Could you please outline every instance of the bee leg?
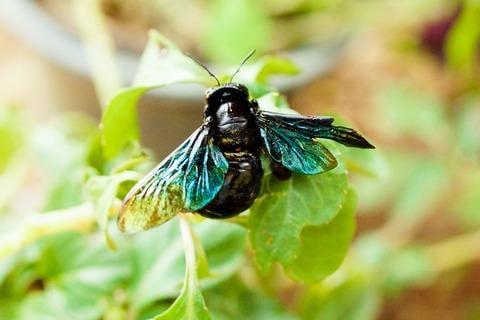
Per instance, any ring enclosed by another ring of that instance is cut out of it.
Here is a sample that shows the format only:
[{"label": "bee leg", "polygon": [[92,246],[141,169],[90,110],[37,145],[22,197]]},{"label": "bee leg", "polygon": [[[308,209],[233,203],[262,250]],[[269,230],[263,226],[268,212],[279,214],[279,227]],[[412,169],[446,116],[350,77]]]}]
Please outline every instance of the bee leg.
[{"label": "bee leg", "polygon": [[270,163],[270,167],[272,171],[272,173],[277,179],[282,181],[287,180],[292,177],[292,172],[281,164],[281,163],[271,160]]}]

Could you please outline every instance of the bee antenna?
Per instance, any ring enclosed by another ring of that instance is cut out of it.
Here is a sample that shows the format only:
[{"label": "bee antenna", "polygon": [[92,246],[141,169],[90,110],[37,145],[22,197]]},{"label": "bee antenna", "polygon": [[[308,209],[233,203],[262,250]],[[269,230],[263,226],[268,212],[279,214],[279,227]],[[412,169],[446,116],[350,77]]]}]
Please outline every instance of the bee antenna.
[{"label": "bee antenna", "polygon": [[242,67],[253,55],[256,51],[256,48],[249,52],[249,53],[244,59],[237,69],[232,75],[230,79],[229,83],[233,83],[232,82],[234,78],[238,73]]},{"label": "bee antenna", "polygon": [[216,76],[208,69],[206,65],[205,65],[195,58],[192,55],[188,54],[188,58],[189,56],[190,58],[204,69],[205,69],[210,76],[214,78],[219,86],[221,85],[220,82]]}]

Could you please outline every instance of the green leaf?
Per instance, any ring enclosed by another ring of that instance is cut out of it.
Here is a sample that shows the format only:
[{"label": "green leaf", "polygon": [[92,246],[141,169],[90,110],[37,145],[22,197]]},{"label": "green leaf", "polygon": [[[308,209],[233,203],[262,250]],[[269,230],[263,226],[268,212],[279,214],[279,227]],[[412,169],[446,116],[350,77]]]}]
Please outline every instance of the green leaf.
[{"label": "green leaf", "polygon": [[4,169],[4,172],[0,174],[0,212],[2,212],[4,208],[8,208],[8,204],[14,199],[17,194],[17,190],[21,185],[29,170],[29,161],[20,151],[16,155],[11,158],[8,164]]},{"label": "green leaf", "polygon": [[294,260],[284,266],[286,273],[294,279],[309,282],[319,282],[339,268],[347,252],[355,230],[355,219],[356,197],[354,192],[350,190],[347,195],[342,208],[335,218],[327,224],[319,226],[310,226],[303,229],[300,240],[301,244]]},{"label": "green leaf", "polygon": [[128,252],[126,251],[113,252],[107,249],[103,243],[80,234],[76,233],[64,233],[53,236],[47,237],[41,240],[40,245],[41,254],[38,263],[38,269],[41,275],[49,285],[53,285],[63,290],[73,293],[78,297],[89,299],[98,299],[99,295],[109,294],[113,289],[128,278],[130,274],[130,268]]},{"label": "green leaf", "polygon": [[184,242],[185,250],[186,268],[184,284],[179,296],[171,306],[169,309],[154,318],[154,320],[175,320],[179,319],[194,320],[200,320],[211,319],[207,309],[201,292],[199,287],[197,275],[197,262],[195,246],[193,236],[193,232],[190,226],[186,220],[181,220],[181,229],[182,237]]},{"label": "green leaf", "polygon": [[227,281],[204,292],[205,297],[209,304],[209,310],[213,319],[223,320],[236,319],[251,319],[292,320],[296,318],[286,310],[286,306],[282,305],[282,303],[256,290],[250,288],[237,277],[233,277]]},{"label": "green leaf", "polygon": [[42,126],[35,128],[29,142],[31,148],[33,149],[36,163],[40,165],[47,175],[50,183],[43,210],[48,211],[64,208],[80,204],[85,200],[85,194],[83,191],[84,177],[87,154],[88,142],[88,137],[95,132],[96,127],[92,120],[80,114],[65,114],[55,118]]},{"label": "green leaf", "polygon": [[104,302],[116,289],[121,288],[130,276],[131,268],[127,251],[112,252],[108,250],[102,242],[77,233],[64,233],[43,238],[38,243],[38,259],[35,263],[35,270],[44,287],[44,291],[28,294],[22,304],[22,311],[25,315],[25,319],[33,318],[38,319],[98,319],[102,314],[107,306]]},{"label": "green leaf", "polygon": [[109,103],[104,112],[101,124],[101,140],[103,148],[103,154],[105,158],[110,159],[117,155],[128,142],[139,140],[139,134],[138,117],[136,108],[139,98],[150,88],[142,87],[133,87],[124,89],[117,94]]},{"label": "green leaf", "polygon": [[285,96],[280,94],[277,92],[270,92],[258,98],[257,101],[261,109],[267,111],[273,112],[286,113],[296,114],[298,113],[291,109],[289,105]]},{"label": "green leaf", "polygon": [[299,68],[289,59],[278,56],[268,55],[260,58],[252,64],[246,65],[241,68],[239,73],[235,79],[241,83],[252,84],[266,84],[271,77],[277,75],[295,75],[299,73]]},{"label": "green leaf", "polygon": [[475,159],[480,159],[480,130],[478,130],[478,125],[480,122],[480,96],[471,96],[464,99],[457,110],[455,110],[455,123],[456,135],[455,140],[456,144],[463,153],[464,154],[470,156]]},{"label": "green leaf", "polygon": [[[451,142],[451,134],[445,110],[445,105],[435,97],[409,87],[396,84],[387,87],[380,95],[379,104],[382,121],[377,123],[382,130],[395,138],[399,139],[407,137],[413,137],[419,139],[426,144],[440,149],[445,148],[446,142]],[[435,132],[434,136],[431,132]]]},{"label": "green leaf", "polygon": [[375,284],[375,280],[360,274],[351,274],[345,279],[340,279],[327,283],[324,282],[320,285],[308,291],[304,297],[300,307],[300,311],[301,319],[310,320],[337,319],[352,320],[357,320],[376,319],[380,311],[381,303],[381,297],[380,292]]},{"label": "green leaf", "polygon": [[14,155],[22,146],[24,143],[26,133],[25,122],[19,109],[14,106],[2,106],[0,109],[0,174],[4,171],[10,160]]},{"label": "green leaf", "polygon": [[147,91],[153,89],[176,83],[197,83],[209,86],[213,84],[212,79],[205,70],[189,57],[185,55],[171,42],[157,32],[152,31],[147,45],[141,59],[139,69],[133,86],[122,90],[113,98],[107,106],[102,117],[101,128],[102,134],[101,139],[105,158],[109,159],[117,155],[128,142],[139,140],[139,131],[137,111],[136,107],[139,99]]},{"label": "green leaf", "polygon": [[381,270],[385,273],[385,278],[383,281],[383,286],[386,291],[391,294],[399,293],[403,289],[417,285],[426,284],[430,284],[434,277],[434,272],[435,268],[432,264],[431,258],[425,250],[421,247],[410,246],[390,253],[382,264]]},{"label": "green leaf", "polygon": [[268,17],[259,3],[253,0],[216,0],[211,2],[206,20],[207,26],[205,38],[203,42],[203,50],[211,60],[227,63],[239,63],[251,49],[256,49],[260,52],[263,52],[265,47],[268,42],[271,28]]},{"label": "green leaf", "polygon": [[478,52],[480,36],[480,25],[478,22],[480,15],[480,2],[477,0],[467,0],[463,2],[462,11],[456,22],[449,32],[445,49],[448,62],[451,67],[469,74],[473,73],[473,68],[478,57]]},{"label": "green leaf", "polygon": [[92,176],[87,182],[86,187],[88,195],[94,206],[97,217],[98,223],[104,235],[106,242],[111,249],[116,249],[116,246],[108,231],[108,223],[110,212],[110,208],[113,206],[120,184],[126,181],[135,181],[139,179],[139,175],[135,172],[127,171],[108,176]]},{"label": "green leaf", "polygon": [[393,206],[389,212],[394,219],[396,229],[407,228],[414,226],[425,217],[426,214],[431,213],[437,204],[441,202],[450,184],[450,173],[447,166],[442,159],[437,159],[429,157],[415,157],[411,155],[404,155],[396,158],[391,154],[391,161],[396,161],[392,166],[392,171],[402,175],[400,180],[400,184],[394,195],[395,199]]},{"label": "green leaf", "polygon": [[[157,300],[175,297],[179,292],[184,275],[185,263],[181,243],[181,239],[177,218],[149,232],[141,233],[133,239],[133,254],[132,261],[136,271],[132,276],[129,284],[133,308],[138,311],[144,309]],[[193,226],[201,243],[208,261],[208,277],[200,279],[202,286],[208,286],[218,283],[238,270],[244,259],[245,237],[245,231],[241,227],[228,223],[211,220],[206,220]]]},{"label": "green leaf", "polygon": [[290,265],[298,255],[301,247],[301,232],[307,226],[317,226],[328,223],[333,220],[343,206],[348,190],[348,179],[341,161],[339,166],[335,169],[326,173],[312,176],[300,175],[295,175],[287,181],[279,182],[272,176],[264,176],[264,184],[262,188],[262,194],[251,207],[249,225],[250,229],[249,236],[257,263],[261,271],[267,272],[275,261],[285,265]]},{"label": "green leaf", "polygon": [[[249,236],[258,266],[262,272],[268,272],[273,262],[279,262],[292,278],[310,282],[317,281],[334,271],[342,261],[348,247],[354,228],[354,223],[352,219],[356,201],[347,198],[348,180],[343,162],[337,148],[333,142],[326,141],[322,142],[334,153],[339,162],[338,168],[323,174],[310,176],[300,175],[293,175],[292,179],[281,183],[271,176],[265,175],[263,179],[262,193],[250,209],[249,224],[250,229]],[[318,231],[331,225],[336,228],[344,230],[331,249],[326,247],[325,260],[317,259],[308,250],[310,245],[316,248],[316,241],[330,242],[326,232],[324,238],[319,237]],[[285,97],[277,93],[269,93],[259,98],[258,102],[262,109],[275,112],[295,113],[289,106]],[[312,266],[302,266],[302,259],[307,259],[312,256]],[[339,212],[344,213],[337,223],[333,221]]]},{"label": "green leaf", "polygon": [[61,290],[55,288],[40,292],[35,292],[27,296],[23,299],[18,307],[18,319],[27,319],[50,320],[64,319],[79,320],[95,320],[101,318],[103,311],[99,301],[91,300],[87,302],[79,300],[74,296],[71,296],[67,293]]}]

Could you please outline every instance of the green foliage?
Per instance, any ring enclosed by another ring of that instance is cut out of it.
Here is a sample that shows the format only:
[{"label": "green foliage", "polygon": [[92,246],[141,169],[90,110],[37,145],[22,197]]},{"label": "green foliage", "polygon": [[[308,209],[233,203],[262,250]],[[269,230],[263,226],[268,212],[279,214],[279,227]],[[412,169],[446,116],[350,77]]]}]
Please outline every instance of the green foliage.
[{"label": "green foliage", "polygon": [[[188,216],[175,218],[159,228],[130,237],[120,234],[113,226],[121,200],[130,188],[153,164],[139,147],[139,131],[136,107],[141,95],[150,90],[171,84],[188,82],[213,85],[211,77],[195,62],[158,33],[151,33],[134,85],[119,92],[105,109],[99,131],[91,123],[78,117],[64,117],[37,129],[31,145],[39,162],[51,175],[50,190],[44,210],[67,208],[61,212],[48,212],[43,214],[44,221],[38,226],[13,235],[18,253],[17,259],[5,260],[0,272],[4,280],[1,288],[0,313],[12,318],[64,319],[116,319],[123,318],[156,319],[210,319],[211,315],[221,319],[249,317],[267,319],[294,319],[275,298],[260,292],[243,283],[241,271],[255,268],[245,256],[247,236],[257,269],[266,274],[276,262],[283,267],[284,275],[303,283],[318,283],[339,268],[347,253],[355,228],[356,197],[349,184],[341,149],[328,140],[324,143],[335,155],[339,163],[337,168],[324,174],[311,176],[297,175],[285,182],[280,182],[269,173],[266,165],[261,194],[250,211],[228,222],[223,222]],[[293,113],[284,96],[269,90],[268,81],[271,76],[279,74],[290,75],[299,71],[289,60],[268,55],[245,67],[237,79],[248,86],[263,108],[274,111]],[[62,232],[64,216],[74,220],[70,225],[79,232]],[[224,294],[232,299],[232,303],[219,303],[220,288],[226,288]],[[358,170],[368,171],[368,158],[355,164]],[[12,246],[7,246],[0,254],[7,255]],[[219,75],[220,80],[228,81],[228,75]],[[40,221],[38,215],[28,221]]]},{"label": "green foliage", "polygon": [[233,278],[204,292],[213,319],[227,320],[230,319],[243,319],[292,320],[296,318],[281,305],[280,302],[252,288],[248,288],[239,278]]},{"label": "green foliage", "polygon": [[358,320],[375,319],[378,311],[380,300],[380,295],[376,288],[369,283],[370,279],[358,274],[354,274],[345,281],[341,281],[338,285],[323,284],[313,289],[306,294],[302,301],[301,314],[301,319],[309,320],[336,319]]},{"label": "green foliage", "polygon": [[466,73],[471,73],[476,63],[480,37],[480,26],[478,23],[478,19],[480,15],[480,2],[477,0],[464,0],[462,11],[457,21],[449,33],[446,45],[446,53],[449,64],[454,68]]},{"label": "green foliage", "polygon": [[348,183],[345,170],[340,166],[335,169],[322,175],[311,176],[295,175],[286,182],[277,182],[273,176],[265,177],[264,191],[251,208],[249,226],[250,232],[249,237],[253,247],[257,263],[262,271],[267,272],[270,268],[272,263],[277,261],[286,265],[291,264],[298,255],[300,249],[301,233],[305,226],[316,226],[329,223],[338,213],[346,198]]},{"label": "green foliage", "polygon": [[199,288],[197,273],[197,253],[194,242],[195,240],[191,229],[186,221],[182,220],[181,223],[182,229],[182,233],[185,249],[186,271],[184,283],[180,294],[169,309],[154,318],[155,320],[182,319],[199,319],[201,320],[210,319],[210,317],[201,292]]},{"label": "green foliage", "polygon": [[[0,252],[9,258],[0,261],[0,315],[7,318],[70,319],[179,319],[230,319],[234,318],[273,319],[369,319],[377,317],[382,295],[395,296],[407,287],[427,285],[436,273],[435,255],[420,244],[398,245],[413,233],[416,226],[440,205],[442,197],[453,189],[449,183],[454,176],[461,176],[457,200],[451,208],[470,228],[478,226],[477,141],[471,137],[476,133],[476,97],[461,103],[455,117],[447,117],[445,106],[436,99],[403,85],[391,85],[379,95],[380,115],[385,121],[377,125],[390,139],[399,140],[409,137],[426,148],[428,152],[407,152],[398,149],[394,152],[387,147],[381,153],[349,149],[329,141],[322,141],[335,155],[339,164],[335,169],[320,175],[295,175],[288,181],[278,181],[269,171],[267,158],[261,194],[249,211],[228,221],[214,221],[188,215],[177,218],[154,230],[130,237],[120,234],[115,226],[115,215],[125,194],[154,164],[139,146],[139,131],[136,108],[141,95],[149,90],[173,83],[190,82],[213,86],[213,81],[204,70],[161,35],[152,33],[134,85],[119,92],[105,110],[99,132],[91,122],[75,117],[65,117],[31,130],[34,135],[23,148],[31,148],[39,165],[50,173],[46,205],[40,209],[82,208],[80,217],[88,222],[80,233],[51,232],[56,212],[43,213],[46,222],[32,231],[27,228],[10,240],[11,245]],[[238,75],[237,81],[246,84],[263,109],[294,114],[285,97],[273,91],[267,84],[271,76],[295,74],[299,70],[286,59],[268,56],[246,65]],[[351,249],[350,244],[354,235],[357,194],[362,208],[373,208],[386,211],[386,231],[361,235]],[[218,74],[221,81],[229,81],[228,74]],[[359,190],[355,192],[349,181],[349,174]],[[12,247],[19,251],[16,255],[8,256]],[[78,218],[79,212],[74,211],[73,220]]]},{"label": "green foliage", "polygon": [[[212,80],[200,67],[189,58],[185,56],[171,43],[156,33],[152,33],[150,41],[146,48],[134,86],[119,93],[107,107],[102,120],[102,144],[104,155],[107,159],[119,154],[128,142],[138,140],[138,125],[136,115],[136,104],[143,93],[151,89],[178,82],[199,82],[210,86]],[[300,249],[298,239],[304,226],[326,224],[336,215],[343,204],[348,184],[344,170],[340,168],[334,173],[328,173],[322,179],[295,177],[295,188],[287,189],[293,198],[300,196],[305,202],[314,201],[306,207],[295,207],[285,210],[284,214],[293,220],[304,211],[305,221],[290,229],[286,226],[278,226],[277,231],[284,237],[283,242],[293,238],[297,243],[288,254],[293,258]],[[139,274],[148,275],[139,282],[132,282],[133,289],[132,302],[134,309],[139,311],[160,298],[174,296],[177,292],[181,277],[178,266],[174,261],[181,261],[180,248],[171,240],[157,240],[164,245],[155,249],[157,260],[151,264],[152,271],[143,263],[139,265]],[[114,202],[118,187],[124,181],[134,178],[130,172],[122,172],[108,176],[94,176],[89,179],[88,189],[98,215],[100,224],[111,246],[114,246],[107,232],[109,209]],[[248,84],[258,84],[263,85],[272,74],[294,74],[299,70],[287,60],[274,57],[266,57],[245,68],[238,78]],[[191,271],[189,271],[179,298],[170,309],[159,317],[166,317],[185,311],[186,306],[191,303],[195,305],[201,302],[200,296]],[[203,246],[209,261],[209,272],[213,277],[202,279],[201,283],[213,283],[223,278],[215,273],[215,255],[209,251],[208,243]],[[325,250],[338,250],[340,259],[327,268],[331,273],[346,252],[335,245]],[[268,95],[260,99],[268,106],[271,99],[278,100],[272,104],[279,107],[282,101],[280,96]],[[225,247],[221,249],[219,258],[226,254],[233,267],[238,264],[238,260],[233,257]],[[260,199],[259,204],[271,208],[270,196],[266,192],[264,201]],[[252,234],[264,228],[271,228],[268,223],[252,227]],[[323,208],[318,207],[317,197],[320,190],[326,194],[322,196]],[[292,274],[299,274],[292,259],[283,259],[291,264]],[[223,239],[230,239],[234,234],[230,228],[226,228],[231,236],[223,233]],[[260,252],[264,247],[252,241],[255,250]],[[164,230],[166,235],[172,232],[173,222],[169,228]],[[165,273],[169,274],[169,281],[159,278]],[[232,238],[231,243],[243,243],[240,239]],[[317,190],[308,190],[312,183],[317,186]],[[283,99],[283,109],[288,112],[288,106]],[[232,249],[240,250],[241,246],[233,245]],[[228,275],[232,267],[225,266]],[[258,216],[254,207],[252,217]],[[169,257],[169,264],[161,257]],[[307,191],[315,191],[305,195],[300,194]],[[293,190],[299,187],[301,192]],[[153,271],[159,266],[158,272]],[[160,281],[163,286],[157,286]],[[276,184],[282,188],[283,184]],[[274,180],[271,185],[276,185]]]},{"label": "green foliage", "polygon": [[111,176],[93,176],[87,183],[86,188],[94,206],[99,226],[103,230],[105,238],[110,248],[115,249],[116,246],[108,231],[108,222],[110,214],[110,209],[113,205],[121,183],[128,181],[133,181],[138,180],[138,174],[134,172],[125,171],[120,173],[109,175]]},{"label": "green foliage", "polygon": [[[451,133],[446,118],[444,107],[438,98],[427,94],[421,93],[416,90],[403,85],[394,84],[381,91],[378,103],[381,109],[383,122],[377,125],[383,126],[388,134],[397,137],[413,137],[433,147],[444,146],[444,142],[449,140]],[[433,131],[436,135],[431,135]]]},{"label": "green foliage", "polygon": [[[263,51],[268,42],[270,33],[270,22],[266,14],[257,1],[251,0],[213,0],[210,4],[206,35],[203,43],[203,49],[212,60],[230,63],[238,63],[250,50],[255,49]],[[237,27],[242,25],[242,28]]]},{"label": "green foliage", "polygon": [[244,66],[240,71],[236,79],[238,81],[242,83],[251,84],[257,84],[266,85],[268,81],[272,75],[295,75],[299,73],[299,68],[288,59],[277,56],[268,55],[260,58],[252,64]]},{"label": "green foliage", "polygon": [[[328,146],[336,155],[340,164],[335,170],[321,175],[311,176],[296,176],[287,182],[280,182],[271,176],[265,176],[262,194],[251,209],[248,222],[249,236],[257,264],[261,271],[267,272],[273,263],[279,262],[291,278],[306,282],[318,282],[336,270],[343,260],[354,231],[354,218],[355,198],[349,189],[347,175],[339,152],[330,142]],[[173,221],[152,232],[139,236],[131,244],[133,251],[128,255],[131,263],[130,279],[121,281],[130,304],[129,313],[140,315],[163,299],[177,298],[170,307],[154,319],[186,318],[191,319],[205,319],[209,318],[200,288],[214,286],[236,271],[243,261],[241,253],[244,249],[245,233],[241,228],[211,221],[201,223],[195,228],[198,238],[189,232],[183,234],[191,235],[192,243],[186,242],[187,261],[186,266],[181,251],[178,224]],[[130,165],[120,164],[114,169],[105,170],[104,160],[95,155],[101,150],[109,163],[125,154],[127,144],[138,140],[138,126],[136,114],[136,104],[143,93],[151,89],[179,82],[199,82],[210,86],[212,80],[205,71],[189,58],[185,56],[171,43],[156,33],[152,33],[150,41],[144,53],[136,81],[133,87],[125,89],[112,99],[103,116],[101,130],[101,145],[97,144],[99,140],[93,139],[89,158],[102,167],[101,171],[109,175],[98,175],[95,171],[90,175],[86,187],[101,229],[111,247],[115,246],[107,232],[111,208],[116,206],[116,198],[124,181],[138,180],[138,174],[129,170]],[[271,56],[263,58],[245,68],[239,76],[239,80],[256,89],[257,94],[265,93],[266,82],[272,74],[294,74],[299,71],[289,61]],[[284,112],[292,112],[284,97],[274,93],[268,93],[259,98],[263,108]],[[125,246],[121,238],[117,245],[120,249]],[[183,269],[187,266],[182,288]],[[275,306],[269,312],[280,312]],[[252,309],[252,314],[263,311]],[[113,306],[109,310],[118,310]]]},{"label": "green foliage", "polygon": [[24,142],[25,136],[25,124],[20,111],[16,106],[7,106],[0,108],[0,174],[4,171],[9,162],[15,154],[20,148]]},{"label": "green foliage", "polygon": [[150,34],[150,39],[142,56],[138,72],[133,86],[122,90],[113,98],[105,109],[101,124],[102,132],[102,141],[105,158],[111,158],[117,155],[128,142],[138,140],[139,136],[139,132],[137,112],[137,104],[139,99],[146,91],[175,83],[199,83],[209,85],[213,84],[212,80],[202,68],[190,58],[186,56],[172,43],[167,39],[157,33],[152,31]]},{"label": "green foliage", "polygon": [[0,109],[0,212],[6,205],[15,192],[22,178],[25,174],[27,165],[22,151],[25,146],[27,138],[27,124],[20,109],[15,106],[6,106]]},{"label": "green foliage", "polygon": [[456,118],[455,126],[456,132],[455,137],[455,141],[462,153],[476,159],[480,159],[480,130],[478,130],[478,123],[480,123],[480,100],[478,96],[468,96],[459,104],[455,111],[455,120]]},{"label": "green foliage", "polygon": [[[195,83],[205,86],[215,85],[215,81],[196,63],[161,35],[152,32],[134,84],[117,93],[105,108],[100,128],[81,115],[65,115],[39,125],[28,124],[18,106],[0,108],[0,319],[255,319],[337,319],[368,320],[385,316],[381,309],[383,299],[394,300],[409,288],[428,286],[446,270],[456,282],[468,268],[460,268],[478,258],[480,215],[480,146],[478,86],[474,83],[479,34],[479,1],[465,0],[460,16],[448,37],[446,48],[448,64],[459,70],[460,86],[437,95],[398,82],[380,88],[375,113],[349,115],[370,121],[363,128],[377,137],[380,150],[368,151],[353,149],[326,142],[339,161],[339,167],[327,173],[313,176],[294,175],[292,179],[282,182],[271,175],[267,158],[263,159],[265,175],[260,196],[249,211],[226,221],[207,220],[197,215],[184,214],[153,230],[132,236],[121,234],[116,227],[116,215],[126,192],[158,161],[140,147],[140,131],[136,105],[147,91],[177,83]],[[257,8],[254,0],[210,1],[212,18],[207,22],[207,40],[204,45],[212,59],[233,64],[217,71],[220,82],[228,82],[231,74],[248,51],[255,47],[262,53],[275,30],[267,18],[267,11],[296,29],[298,16],[309,18],[311,12],[335,6],[341,11],[356,11],[360,6],[341,6],[343,0],[262,1],[266,8]],[[286,99],[268,84],[273,75],[295,75],[299,70],[290,60],[275,56],[266,56],[248,61],[234,80],[246,84],[263,109],[294,114]],[[386,8],[396,10],[395,19],[416,19],[440,8],[437,0],[411,1],[387,1]],[[300,93],[318,89],[329,96],[332,82],[337,82],[337,75]],[[468,299],[467,318],[478,319],[478,298]],[[360,5],[363,14],[373,17],[377,1]],[[362,217],[355,237],[357,200]],[[349,83],[356,77],[344,76],[342,67],[338,79]],[[21,212],[25,206],[35,212],[27,215]],[[324,21],[322,16],[312,15],[312,20]],[[332,20],[342,20],[340,15],[332,14]],[[295,101],[311,98],[297,95]]]},{"label": "green foliage", "polygon": [[60,209],[80,204],[85,198],[85,194],[83,188],[86,160],[87,156],[86,149],[88,145],[88,140],[84,137],[89,137],[95,129],[94,123],[89,119],[84,116],[77,114],[67,114],[55,118],[47,123],[38,127],[33,130],[29,143],[37,161],[36,164],[44,168],[49,174],[50,183],[46,200],[42,208],[44,211]]},{"label": "green foliage", "polygon": [[342,263],[346,255],[355,231],[355,210],[356,206],[355,195],[353,191],[349,190],[342,207],[334,218],[328,223],[323,224],[319,226],[309,226],[304,228],[300,236],[301,247],[297,250],[295,259],[285,265],[285,271],[295,280],[316,283],[324,279],[338,269]]},{"label": "green foliage", "polygon": [[137,111],[136,106],[142,94],[149,89],[141,87],[139,88],[130,88],[124,89],[111,100],[104,112],[102,119],[101,128],[102,132],[101,135],[103,150],[103,154],[105,158],[109,159],[119,154],[123,147],[128,143],[139,139],[139,132]]},{"label": "green foliage", "polygon": [[[215,82],[204,69],[189,57],[185,55],[171,42],[156,32],[151,32],[149,41],[143,54],[134,84],[130,87],[121,90],[108,104],[103,115],[101,125],[101,141],[105,158],[110,159],[118,155],[128,143],[139,139],[139,131],[137,111],[137,104],[141,96],[150,90],[163,87],[170,84],[179,83],[196,83],[208,86],[213,86]],[[258,83],[262,84],[273,74],[295,74],[299,70],[288,60],[271,56],[263,58],[250,68],[243,77],[247,84]]]},{"label": "green foliage", "polygon": [[[340,160],[338,165],[335,169],[320,175],[295,175],[290,179],[284,182],[280,182],[270,175],[264,176],[262,192],[250,210],[249,223],[249,236],[258,266],[263,273],[267,273],[274,262],[280,263],[290,277],[299,281],[312,282],[317,282],[336,270],[342,262],[353,234],[355,225],[353,217],[355,206],[354,196],[348,192],[348,180],[344,164]],[[270,93],[258,99],[260,106],[265,109],[271,111],[292,113],[284,97],[275,93]],[[325,141],[325,145],[334,153],[338,160],[342,156],[333,143]]]},{"label": "green foliage", "polygon": [[[172,298],[178,294],[183,277],[183,271],[185,267],[181,243],[181,237],[178,223],[176,219],[162,226],[154,231],[148,232],[136,238],[133,245],[136,252],[133,260],[135,271],[130,281],[131,293],[131,301],[134,309],[139,310],[160,299]],[[240,227],[214,221],[205,221],[195,229],[208,260],[208,276],[201,279],[203,284],[208,286],[227,277],[237,270],[243,261],[242,255],[245,244],[245,233]]]}]

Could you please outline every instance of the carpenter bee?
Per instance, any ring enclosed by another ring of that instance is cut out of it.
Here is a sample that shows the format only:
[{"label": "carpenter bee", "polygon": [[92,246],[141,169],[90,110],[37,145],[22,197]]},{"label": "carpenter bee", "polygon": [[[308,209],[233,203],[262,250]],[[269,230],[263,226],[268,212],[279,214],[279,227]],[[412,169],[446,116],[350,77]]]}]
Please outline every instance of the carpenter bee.
[{"label": "carpenter bee", "polygon": [[276,113],[260,110],[256,100],[250,98],[247,88],[242,84],[232,82],[234,76],[253,53],[253,50],[242,63],[227,84],[221,84],[215,76],[204,65],[200,64],[219,84],[206,90],[206,103],[203,124],[162,162],[133,187],[125,198],[118,219],[119,228],[123,231],[132,232],[148,229],[166,222],[180,212],[195,212],[205,217],[219,219],[232,217],[246,210],[252,205],[259,193],[263,174],[261,159],[262,153],[268,156],[273,174],[280,179],[289,179],[291,172],[310,175],[323,173],[336,167],[337,162],[334,156],[318,139],[330,139],[350,147],[363,148],[374,148],[371,144],[353,129],[332,125],[334,119],[330,117],[316,117]]}]

